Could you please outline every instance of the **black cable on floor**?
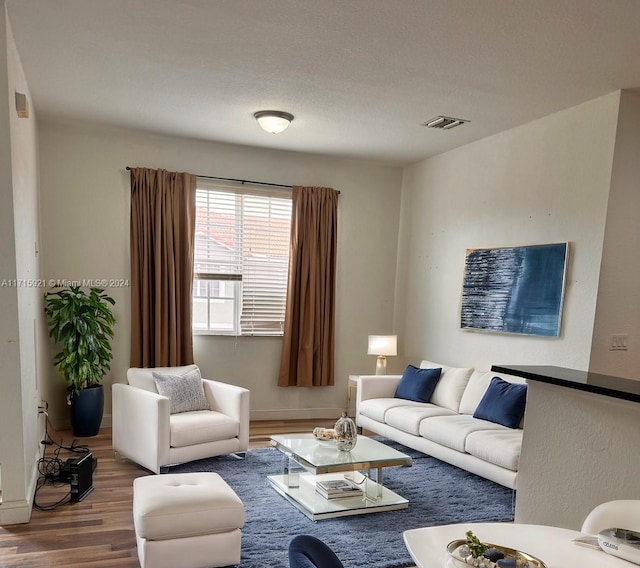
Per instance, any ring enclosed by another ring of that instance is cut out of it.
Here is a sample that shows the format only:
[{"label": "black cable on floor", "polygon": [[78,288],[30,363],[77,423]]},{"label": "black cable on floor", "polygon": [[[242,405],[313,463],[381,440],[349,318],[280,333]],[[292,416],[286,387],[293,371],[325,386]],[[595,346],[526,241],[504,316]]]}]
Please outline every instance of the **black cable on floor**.
[{"label": "black cable on floor", "polygon": [[[45,425],[45,435],[42,443],[44,447],[43,456],[38,461],[38,471],[40,475],[36,484],[33,504],[34,508],[43,511],[48,511],[53,510],[62,505],[70,502],[71,496],[71,490],[56,502],[44,505],[37,503],[36,498],[39,490],[47,484],[57,485],[55,484],[66,485],[70,480],[63,480],[61,476],[64,463],[59,456],[61,449],[72,453],[85,454],[90,452],[89,446],[82,444],[77,444],[77,440],[73,439],[70,446],[65,446],[60,442],[53,440],[49,434],[49,420],[47,414]],[[56,445],[53,457],[47,458],[46,454],[48,445]]]}]

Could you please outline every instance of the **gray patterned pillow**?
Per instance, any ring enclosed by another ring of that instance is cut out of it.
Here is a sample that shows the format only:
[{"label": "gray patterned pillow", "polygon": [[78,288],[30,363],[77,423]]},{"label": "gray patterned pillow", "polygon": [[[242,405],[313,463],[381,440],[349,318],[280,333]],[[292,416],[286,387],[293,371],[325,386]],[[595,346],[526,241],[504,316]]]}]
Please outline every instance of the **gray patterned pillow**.
[{"label": "gray patterned pillow", "polygon": [[205,396],[199,369],[195,369],[183,375],[164,375],[153,371],[153,378],[159,394],[170,398],[170,413],[173,414],[191,411],[202,410],[211,410],[210,406]]}]

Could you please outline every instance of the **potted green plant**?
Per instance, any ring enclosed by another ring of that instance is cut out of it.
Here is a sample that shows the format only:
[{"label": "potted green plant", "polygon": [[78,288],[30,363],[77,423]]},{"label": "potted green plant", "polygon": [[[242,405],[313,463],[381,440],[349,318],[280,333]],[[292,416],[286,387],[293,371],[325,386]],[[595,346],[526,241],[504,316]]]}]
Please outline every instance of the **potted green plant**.
[{"label": "potted green plant", "polygon": [[113,355],[110,342],[114,335],[113,327],[116,322],[111,308],[116,302],[101,289],[92,287],[86,293],[80,286],[69,286],[45,294],[45,310],[50,337],[61,346],[61,350],[54,356],[54,364],[67,385],[72,428],[75,436],[93,436],[98,433],[104,410],[104,389],[100,382],[109,369]]}]

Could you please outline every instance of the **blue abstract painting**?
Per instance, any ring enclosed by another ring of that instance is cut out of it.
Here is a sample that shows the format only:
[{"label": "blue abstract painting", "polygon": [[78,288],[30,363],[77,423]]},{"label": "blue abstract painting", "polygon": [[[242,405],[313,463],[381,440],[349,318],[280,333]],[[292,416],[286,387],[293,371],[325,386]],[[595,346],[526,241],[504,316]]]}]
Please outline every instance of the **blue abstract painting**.
[{"label": "blue abstract painting", "polygon": [[466,254],[461,310],[461,328],[495,332],[548,336],[559,336],[565,283],[568,243],[549,244],[499,248],[467,249]]}]

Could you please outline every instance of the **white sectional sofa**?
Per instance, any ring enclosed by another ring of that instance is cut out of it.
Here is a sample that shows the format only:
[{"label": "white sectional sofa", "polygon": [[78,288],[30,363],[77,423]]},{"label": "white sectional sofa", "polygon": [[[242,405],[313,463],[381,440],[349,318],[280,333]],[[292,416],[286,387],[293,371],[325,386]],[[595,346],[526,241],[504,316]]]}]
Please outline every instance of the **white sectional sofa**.
[{"label": "white sectional sofa", "polygon": [[527,381],[519,377],[467,368],[450,367],[424,360],[419,368],[442,368],[440,378],[429,402],[417,402],[393,397],[402,375],[375,375],[358,377],[356,422],[359,427],[394,440],[402,444],[513,489],[516,485],[523,431],[522,420],[517,428],[511,428],[472,416],[494,376],[511,383],[523,384]]}]

